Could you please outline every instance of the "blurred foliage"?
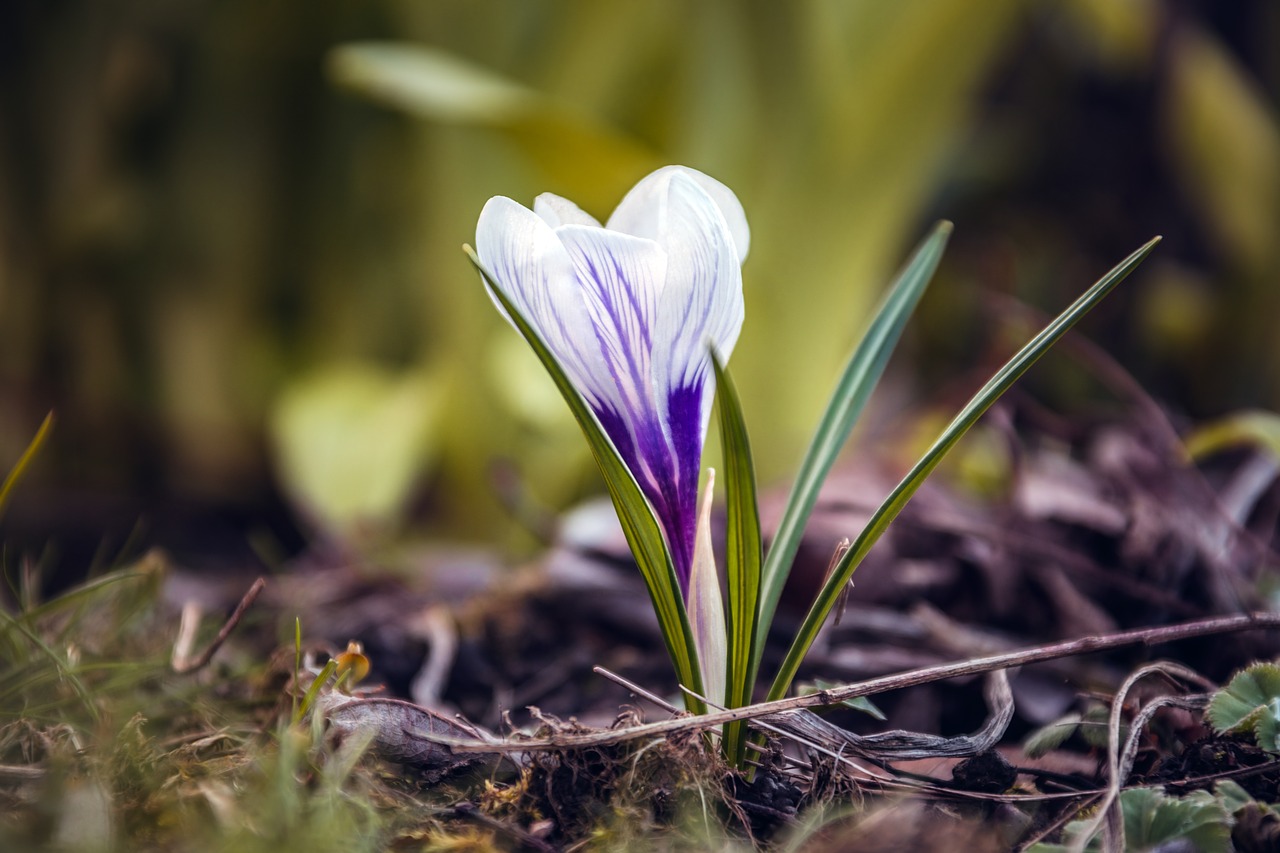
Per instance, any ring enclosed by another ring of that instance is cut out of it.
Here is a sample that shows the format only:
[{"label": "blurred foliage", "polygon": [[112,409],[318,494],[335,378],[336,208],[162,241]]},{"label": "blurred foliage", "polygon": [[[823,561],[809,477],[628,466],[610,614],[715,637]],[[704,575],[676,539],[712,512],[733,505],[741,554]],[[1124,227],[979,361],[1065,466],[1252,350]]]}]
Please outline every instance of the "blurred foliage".
[{"label": "blurred foliage", "polygon": [[372,367],[348,364],[293,382],[274,408],[271,429],[277,467],[283,486],[322,532],[332,531],[349,540],[379,535],[382,524],[397,521],[408,501],[416,479],[430,459],[432,425],[439,407],[430,380],[412,375],[398,377]]},{"label": "blurred foliage", "polygon": [[1243,445],[1254,446],[1267,450],[1280,462],[1280,413],[1252,410],[1234,413],[1224,418],[1202,426],[1189,434],[1186,440],[1187,453],[1193,458],[1200,458],[1226,449]]},{"label": "blurred foliage", "polygon": [[[384,522],[408,513],[414,482],[432,486],[411,512],[447,535],[495,538],[506,531],[488,471],[495,459],[515,459],[534,498],[558,507],[596,485],[571,419],[489,302],[461,253],[486,197],[556,191],[604,217],[634,181],[657,164],[683,162],[721,178],[740,194],[753,228],[746,326],[733,363],[764,480],[786,477],[868,309],[906,249],[938,215],[957,221],[957,236],[910,345],[926,400],[929,377],[1009,355],[975,295],[995,289],[1056,312],[1076,289],[1154,233],[1167,235],[1160,259],[1087,329],[1173,406],[1204,416],[1248,405],[1280,409],[1279,289],[1280,143],[1275,102],[1280,73],[1266,37],[1280,16],[1274,3],[1000,0],[975,8],[964,0],[752,2],[445,0],[179,3],[18,0],[0,13],[0,458],[15,459],[48,408],[58,409],[61,429],[33,476],[53,487],[181,495],[225,504],[273,499],[267,422],[280,426],[317,371],[368,364],[387,376],[431,378],[381,458],[387,491],[363,507]],[[322,508],[305,478],[368,467],[373,416],[343,441],[286,438],[278,469],[307,512],[342,527],[348,509]],[[333,381],[320,434],[365,405],[366,384]]]}]

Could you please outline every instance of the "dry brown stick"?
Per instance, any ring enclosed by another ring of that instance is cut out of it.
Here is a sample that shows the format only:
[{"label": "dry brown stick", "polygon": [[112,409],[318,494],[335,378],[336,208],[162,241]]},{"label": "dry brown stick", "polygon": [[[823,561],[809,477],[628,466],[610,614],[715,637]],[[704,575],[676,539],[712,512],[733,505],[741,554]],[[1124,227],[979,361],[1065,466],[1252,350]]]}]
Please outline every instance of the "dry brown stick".
[{"label": "dry brown stick", "polygon": [[[863,774],[859,781],[868,782],[876,782],[886,786],[899,786],[909,790],[918,786],[914,784],[901,782],[867,769],[839,751],[828,748],[809,737],[809,733],[795,728],[783,729],[760,720],[755,720],[756,725],[765,730],[789,739],[808,749],[818,752]],[[682,691],[703,702],[706,706],[719,710],[724,710],[722,706],[714,703],[705,697],[681,685]]]},{"label": "dry brown stick", "polygon": [[[1237,616],[1212,618],[1156,628],[1148,628],[1090,637],[930,667],[882,677],[800,696],[728,710],[649,723],[628,728],[583,734],[557,734],[545,739],[512,741],[508,748],[520,751],[613,745],[637,738],[708,728],[739,720],[748,720],[800,709],[836,704],[856,697],[867,696],[962,676],[972,675],[1076,655],[1094,653],[1137,644],[1153,645],[1193,638],[1267,628],[1280,628],[1280,613],[1263,612]],[[493,752],[495,743],[470,743],[455,741],[448,743],[454,751]]]},{"label": "dry brown stick", "polygon": [[173,670],[179,674],[186,674],[199,670],[208,664],[214,655],[239,623],[248,609],[266,586],[266,578],[259,577],[251,586],[213,640],[199,656],[191,660],[186,660],[185,655],[180,659],[176,653],[172,665]]},{"label": "dry brown stick", "polygon": [[619,685],[671,714],[681,714],[681,709],[639,685],[604,667],[598,665],[593,667],[593,672]]}]

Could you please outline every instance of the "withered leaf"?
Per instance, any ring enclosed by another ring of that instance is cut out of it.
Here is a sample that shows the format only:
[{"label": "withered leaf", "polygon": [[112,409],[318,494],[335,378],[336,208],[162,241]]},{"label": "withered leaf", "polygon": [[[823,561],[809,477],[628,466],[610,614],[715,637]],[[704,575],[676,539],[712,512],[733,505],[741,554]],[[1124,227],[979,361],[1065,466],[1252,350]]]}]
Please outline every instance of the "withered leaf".
[{"label": "withered leaf", "polygon": [[370,737],[370,747],[379,757],[417,771],[426,781],[433,782],[456,770],[477,762],[484,754],[468,752],[456,755],[447,743],[454,741],[485,741],[485,735],[473,726],[403,700],[382,697],[364,698],[329,692],[317,698],[315,709],[327,722],[331,736],[339,743],[355,735]]}]

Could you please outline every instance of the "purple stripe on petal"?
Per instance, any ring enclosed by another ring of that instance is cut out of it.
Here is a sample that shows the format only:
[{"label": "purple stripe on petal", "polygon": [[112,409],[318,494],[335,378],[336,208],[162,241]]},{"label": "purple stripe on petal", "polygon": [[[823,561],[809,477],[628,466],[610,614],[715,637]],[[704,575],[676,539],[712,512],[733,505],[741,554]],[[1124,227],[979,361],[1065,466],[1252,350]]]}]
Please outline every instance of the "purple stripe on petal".
[{"label": "purple stripe on petal", "polygon": [[570,225],[555,230],[570,258],[591,321],[598,350],[613,380],[611,387],[599,389],[603,398],[618,406],[621,414],[635,416],[653,409],[651,363],[654,339],[652,325],[657,312],[658,294],[666,275],[666,255],[655,242],[595,228]]},{"label": "purple stripe on petal", "polygon": [[641,485],[645,487],[644,478],[638,477],[639,466],[635,445],[631,437],[627,422],[613,407],[593,403],[592,407],[604,431],[610,437],[627,467],[636,475]]},{"label": "purple stripe on petal", "polygon": [[692,557],[695,527],[696,503],[696,475],[694,481],[694,491],[688,495],[679,474],[679,458],[674,456],[661,421],[652,413],[646,422],[637,426],[636,435],[641,464],[651,483],[651,499],[667,533],[673,560],[682,590],[686,589]]},{"label": "purple stripe on petal", "polygon": [[610,407],[592,406],[597,417],[652,506],[666,537],[682,592],[687,589],[696,531],[696,492],[700,447],[695,448],[691,455],[683,457],[675,453],[654,413],[643,413],[641,422],[630,419]]},{"label": "purple stripe on petal", "polygon": [[[681,539],[688,543],[690,560],[696,531],[697,487],[705,428],[703,419],[705,386],[700,378],[694,384],[673,388],[667,397],[668,423],[675,460],[675,478],[682,535]],[[687,575],[682,575],[682,584],[687,582]]]}]

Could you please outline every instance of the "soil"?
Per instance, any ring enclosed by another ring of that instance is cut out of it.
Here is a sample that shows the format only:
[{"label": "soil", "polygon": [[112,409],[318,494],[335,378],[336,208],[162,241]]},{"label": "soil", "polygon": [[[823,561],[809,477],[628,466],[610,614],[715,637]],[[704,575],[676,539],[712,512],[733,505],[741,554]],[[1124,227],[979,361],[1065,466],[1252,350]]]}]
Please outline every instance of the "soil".
[{"label": "soil", "polygon": [[[1030,664],[1011,673],[1012,719],[995,746],[967,758],[892,760],[844,752],[770,730],[748,775],[723,766],[707,737],[692,730],[589,747],[548,748],[538,745],[670,718],[670,712],[644,695],[681,704],[646,595],[617,528],[599,524],[566,532],[531,564],[509,570],[495,554],[430,547],[381,557],[345,546],[311,550],[274,575],[209,661],[180,674],[156,655],[170,652],[181,605],[201,619],[192,659],[248,587],[249,576],[195,574],[152,554],[106,600],[74,588],[26,625],[32,635],[5,634],[14,661],[0,673],[0,688],[43,659],[36,636],[55,658],[71,645],[85,661],[137,654],[138,681],[117,685],[90,671],[80,706],[55,675],[38,690],[0,692],[7,710],[0,745],[4,838],[49,844],[66,829],[69,786],[98,779],[115,842],[184,850],[193,836],[223,847],[239,832],[261,841],[274,825],[293,846],[311,831],[310,850],[348,843],[351,824],[376,846],[404,849],[552,849],[805,843],[807,849],[1013,849],[1039,837],[1051,840],[1107,787],[1105,709],[1127,675],[1153,660],[1179,661],[1203,681],[1146,679],[1126,697],[1125,721],[1158,696],[1202,694],[1251,662],[1277,657],[1280,633],[1260,630],[1157,646],[1142,645]],[[1276,461],[1244,449],[1189,466],[1168,422],[1142,405],[1127,420],[1065,425],[1014,394],[992,420],[1006,477],[979,498],[962,478],[936,479],[924,488],[860,569],[846,610],[814,647],[799,680],[826,687],[1049,643],[1268,608],[1279,539],[1280,489]],[[1157,785],[1174,797],[1231,777],[1260,805],[1280,800],[1280,765],[1245,733],[1214,735],[1195,711],[1167,708],[1146,728],[1128,785]],[[841,467],[828,481],[792,575],[763,667],[773,668],[840,538],[853,534],[892,482],[887,465]],[[857,736],[892,729],[947,737],[977,731],[991,712],[979,677],[970,676],[876,695],[886,722],[842,705],[821,709],[823,724]],[[267,777],[303,785],[310,817],[290,830],[253,811],[292,789]],[[305,692],[323,663],[362,657],[372,669],[360,683]],[[1276,837],[1276,815],[1259,806],[1234,820],[1240,850]],[[1056,745],[1030,755],[1023,739],[1075,715]],[[504,742],[488,754],[462,751],[461,742],[489,738]],[[763,509],[768,530],[782,495],[768,494]],[[594,666],[614,672],[637,690],[594,673]],[[608,506],[583,511],[607,520]]]}]

